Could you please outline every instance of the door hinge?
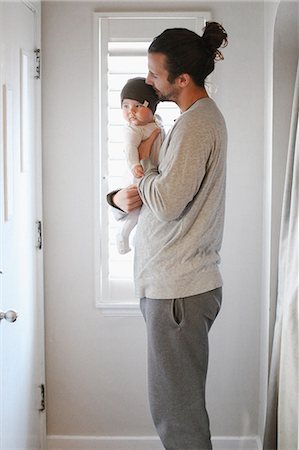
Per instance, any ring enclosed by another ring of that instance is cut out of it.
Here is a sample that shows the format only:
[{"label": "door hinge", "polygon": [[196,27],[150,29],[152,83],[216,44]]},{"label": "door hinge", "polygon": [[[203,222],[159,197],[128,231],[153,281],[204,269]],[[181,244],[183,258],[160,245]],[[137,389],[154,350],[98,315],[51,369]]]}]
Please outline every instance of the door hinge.
[{"label": "door hinge", "polygon": [[40,392],[40,405],[39,410],[40,412],[45,411],[45,386],[46,385],[42,384],[40,386],[39,384]]},{"label": "door hinge", "polygon": [[35,74],[34,78],[36,79],[40,79],[41,72],[40,68],[41,69],[40,65],[41,63],[41,53],[40,49],[36,49],[34,50],[35,56]]},{"label": "door hinge", "polygon": [[40,221],[36,221],[36,248],[40,250],[42,249],[43,242],[42,241],[42,222]]}]

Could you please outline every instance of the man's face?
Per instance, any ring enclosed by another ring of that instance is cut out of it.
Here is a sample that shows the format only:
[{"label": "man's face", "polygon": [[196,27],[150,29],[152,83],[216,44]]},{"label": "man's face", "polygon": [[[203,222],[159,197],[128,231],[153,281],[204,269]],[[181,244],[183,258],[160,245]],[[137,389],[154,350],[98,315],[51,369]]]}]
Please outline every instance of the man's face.
[{"label": "man's face", "polygon": [[175,79],[173,83],[168,82],[168,72],[166,68],[166,56],[161,53],[148,53],[148,74],[146,80],[146,84],[152,85],[158,96],[162,100],[174,101],[175,103],[178,98],[180,91]]}]

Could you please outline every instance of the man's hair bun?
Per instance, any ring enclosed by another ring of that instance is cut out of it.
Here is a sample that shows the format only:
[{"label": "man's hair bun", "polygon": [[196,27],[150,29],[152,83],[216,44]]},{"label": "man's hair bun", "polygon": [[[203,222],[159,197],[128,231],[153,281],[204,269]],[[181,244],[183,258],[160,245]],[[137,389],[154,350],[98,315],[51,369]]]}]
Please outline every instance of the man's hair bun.
[{"label": "man's hair bun", "polygon": [[228,43],[227,38],[227,34],[225,30],[222,25],[216,22],[207,22],[203,33],[202,38],[205,43],[206,49],[211,55],[215,61],[224,59],[224,58],[219,48],[227,46]]}]

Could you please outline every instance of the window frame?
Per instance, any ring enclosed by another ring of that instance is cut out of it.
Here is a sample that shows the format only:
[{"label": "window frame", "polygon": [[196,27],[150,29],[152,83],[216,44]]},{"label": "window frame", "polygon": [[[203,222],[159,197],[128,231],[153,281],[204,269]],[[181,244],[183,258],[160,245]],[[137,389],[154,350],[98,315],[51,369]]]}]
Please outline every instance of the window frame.
[{"label": "window frame", "polygon": [[93,72],[93,113],[94,121],[93,125],[94,131],[94,239],[94,284],[95,306],[101,310],[105,316],[141,316],[138,300],[134,301],[112,301],[108,298],[102,298],[103,287],[106,282],[106,290],[108,279],[108,255],[107,248],[101,245],[101,231],[102,223],[107,223],[108,219],[108,208],[103,208],[106,192],[103,192],[102,185],[102,181],[106,179],[106,175],[108,172],[108,160],[106,152],[101,152],[101,142],[107,142],[108,137],[107,118],[107,95],[101,96],[101,86],[107,86],[107,58],[100,58],[101,52],[106,51],[106,42],[101,41],[100,26],[102,35],[105,34],[107,42],[109,19],[117,19],[121,20],[136,19],[144,20],[151,19],[176,19],[181,20],[191,19],[195,24],[194,30],[200,34],[204,23],[211,20],[211,13],[193,10],[185,12],[178,11],[148,12],[124,12],[120,13],[112,12],[100,12],[94,13],[93,28],[94,40],[93,59],[94,63]]}]

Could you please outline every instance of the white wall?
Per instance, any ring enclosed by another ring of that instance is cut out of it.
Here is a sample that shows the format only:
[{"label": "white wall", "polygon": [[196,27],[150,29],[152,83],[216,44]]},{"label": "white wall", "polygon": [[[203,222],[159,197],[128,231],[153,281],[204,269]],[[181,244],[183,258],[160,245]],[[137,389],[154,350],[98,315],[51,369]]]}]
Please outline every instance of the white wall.
[{"label": "white wall", "polygon": [[[148,411],[146,388],[146,345],[144,324],[141,317],[103,317],[101,311],[96,309],[93,287],[93,219],[93,124],[92,111],[93,11],[117,11],[117,2],[43,2],[43,135],[45,267],[47,392],[49,435],[143,436],[155,434]],[[227,206],[224,241],[222,254],[225,285],[222,311],[211,332],[211,350],[208,387],[208,405],[213,436],[252,436],[258,433],[260,342],[260,317],[262,265],[264,130],[264,9],[262,2],[201,2],[151,1],[147,0],[142,2],[122,2],[122,10],[165,10],[169,9],[210,11],[214,20],[222,22],[229,35],[229,46],[224,50],[225,60],[216,65],[215,79],[218,89],[215,99],[226,117],[229,132]]]}]

